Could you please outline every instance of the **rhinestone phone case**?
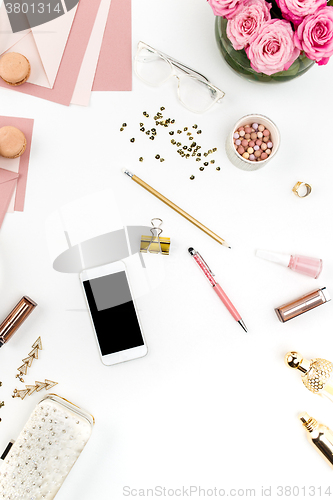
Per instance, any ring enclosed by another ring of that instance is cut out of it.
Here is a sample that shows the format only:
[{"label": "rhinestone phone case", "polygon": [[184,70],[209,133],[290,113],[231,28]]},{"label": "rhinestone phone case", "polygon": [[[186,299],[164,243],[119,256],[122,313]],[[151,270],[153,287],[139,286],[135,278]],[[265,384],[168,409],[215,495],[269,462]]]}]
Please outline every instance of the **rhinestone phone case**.
[{"label": "rhinestone phone case", "polygon": [[25,426],[5,457],[4,462],[0,467],[0,498],[7,500],[17,499],[22,500],[52,500],[60,488],[90,437],[94,422],[94,418],[85,411],[64,399],[54,394],[49,394],[40,401],[36,406]]}]

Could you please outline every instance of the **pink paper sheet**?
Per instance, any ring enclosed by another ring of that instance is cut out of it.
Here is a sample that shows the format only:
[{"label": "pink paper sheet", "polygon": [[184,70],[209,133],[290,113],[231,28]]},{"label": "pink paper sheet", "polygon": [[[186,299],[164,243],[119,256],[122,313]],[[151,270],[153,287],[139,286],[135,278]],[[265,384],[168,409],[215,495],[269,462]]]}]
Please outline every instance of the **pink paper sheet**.
[{"label": "pink paper sheet", "polygon": [[[101,0],[80,0],[72,27],[59,69],[53,89],[50,89],[27,83],[17,87],[12,90],[44,99],[61,104],[69,106],[80,69],[90,37]],[[0,86],[9,89],[8,85],[1,81]]]},{"label": "pink paper sheet", "polygon": [[132,56],[131,47],[132,43],[131,28],[131,0],[112,0],[110,8],[102,45],[92,90],[95,91],[115,91],[132,90]]},{"label": "pink paper sheet", "polygon": [[4,218],[7,212],[8,207],[16,186],[18,174],[8,171],[4,169],[0,169],[0,228],[1,228]]},{"label": "pink paper sheet", "polygon": [[82,106],[88,106],[90,102],[92,87],[96,71],[97,65],[107,21],[110,8],[111,0],[101,0],[100,6],[96,17],[95,22],[80,70],[74,91],[71,101],[71,104],[81,105]]},{"label": "pink paper sheet", "polygon": [[26,137],[27,143],[26,150],[20,158],[19,172],[19,176],[17,181],[15,202],[14,209],[16,211],[23,211],[24,207],[26,188],[30,155],[31,148],[34,119],[12,117],[0,116],[0,127],[7,126],[12,126],[16,127],[22,131]]}]

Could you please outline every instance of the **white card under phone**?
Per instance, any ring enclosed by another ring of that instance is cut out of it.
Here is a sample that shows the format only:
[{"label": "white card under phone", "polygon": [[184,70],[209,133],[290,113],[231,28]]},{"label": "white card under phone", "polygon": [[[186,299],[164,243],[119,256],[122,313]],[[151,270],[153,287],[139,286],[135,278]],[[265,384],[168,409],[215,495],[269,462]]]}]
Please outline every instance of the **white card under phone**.
[{"label": "white card under phone", "polygon": [[29,419],[15,442],[11,447],[3,462],[0,466],[0,498],[7,500],[52,500],[57,493],[90,437],[95,419],[90,414],[64,399],[54,394],[48,394],[36,406]]}]

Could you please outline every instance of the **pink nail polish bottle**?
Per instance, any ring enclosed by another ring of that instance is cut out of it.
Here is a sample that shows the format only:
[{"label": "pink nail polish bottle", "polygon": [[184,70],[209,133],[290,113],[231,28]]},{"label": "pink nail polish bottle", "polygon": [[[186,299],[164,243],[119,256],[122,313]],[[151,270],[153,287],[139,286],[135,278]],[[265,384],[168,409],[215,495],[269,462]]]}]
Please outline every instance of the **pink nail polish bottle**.
[{"label": "pink nail polish bottle", "polygon": [[318,278],[322,270],[322,266],[323,264],[321,259],[309,257],[298,255],[292,255],[262,250],[256,250],[256,256],[263,259],[283,265],[290,268],[292,270],[305,275],[309,276],[313,278]]}]

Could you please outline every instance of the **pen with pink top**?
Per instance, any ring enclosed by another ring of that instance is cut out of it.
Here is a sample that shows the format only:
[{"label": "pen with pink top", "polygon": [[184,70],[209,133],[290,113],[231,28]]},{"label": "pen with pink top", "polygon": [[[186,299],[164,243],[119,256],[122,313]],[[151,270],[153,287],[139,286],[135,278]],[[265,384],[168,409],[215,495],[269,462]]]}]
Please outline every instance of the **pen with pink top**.
[{"label": "pen with pink top", "polygon": [[221,287],[214,278],[214,275],[209,267],[200,254],[191,247],[188,250],[190,254],[194,259],[205,275],[216,293],[233,317],[247,333],[247,328],[240,315],[230,300]]}]

